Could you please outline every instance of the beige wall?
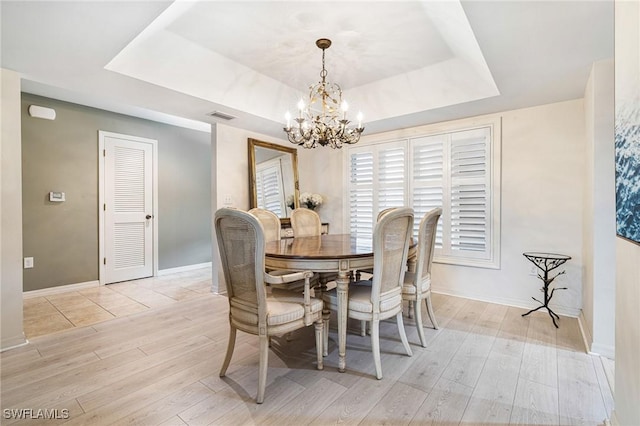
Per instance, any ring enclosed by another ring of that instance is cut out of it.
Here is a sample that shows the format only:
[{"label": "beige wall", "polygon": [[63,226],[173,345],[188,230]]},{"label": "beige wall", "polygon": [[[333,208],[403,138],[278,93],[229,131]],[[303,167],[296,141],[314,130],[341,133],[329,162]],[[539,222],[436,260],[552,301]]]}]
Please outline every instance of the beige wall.
[{"label": "beige wall", "polygon": [[615,262],[615,194],[613,190],[615,183],[614,150],[613,138],[614,134],[614,68],[613,59],[594,63],[585,92],[586,140],[587,145],[585,174],[586,186],[583,214],[584,224],[584,242],[583,247],[584,265],[583,296],[583,314],[581,318],[590,350],[593,352],[613,359],[615,352],[615,272],[612,267]]},{"label": "beige wall", "polygon": [[0,351],[26,342],[22,325],[23,318],[22,295],[23,280],[22,275],[22,207],[21,174],[20,77],[17,73],[0,68],[0,191]]}]

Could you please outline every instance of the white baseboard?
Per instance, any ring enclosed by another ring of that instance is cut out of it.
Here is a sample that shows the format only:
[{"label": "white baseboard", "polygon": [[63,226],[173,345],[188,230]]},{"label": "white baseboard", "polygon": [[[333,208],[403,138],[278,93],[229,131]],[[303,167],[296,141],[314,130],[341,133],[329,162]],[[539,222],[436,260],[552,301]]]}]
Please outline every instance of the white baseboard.
[{"label": "white baseboard", "polygon": [[210,267],[212,267],[212,262],[204,262],[206,263],[195,264],[178,267],[165,269],[158,271],[158,276],[168,275],[170,274],[189,271]]},{"label": "white baseboard", "polygon": [[581,310],[580,314],[578,317],[578,322],[580,333],[582,337],[583,343],[585,347],[585,351],[588,353],[592,353],[592,349],[591,347],[592,341],[592,337],[588,328],[586,325],[587,323],[586,319],[584,316],[584,311]]},{"label": "white baseboard", "polygon": [[[487,297],[483,295],[471,294],[467,294],[452,292],[447,289],[442,289],[432,286],[432,292],[437,293],[479,301],[527,309],[535,308],[537,306],[532,306],[528,300],[515,299],[499,297]],[[573,318],[577,318],[579,315],[582,309],[554,305],[552,308],[557,314]]]},{"label": "white baseboard", "polygon": [[23,298],[26,299],[30,298],[46,296],[56,294],[83,289],[97,287],[100,285],[98,280],[94,281],[91,281],[80,283],[58,286],[42,289],[23,292]]}]

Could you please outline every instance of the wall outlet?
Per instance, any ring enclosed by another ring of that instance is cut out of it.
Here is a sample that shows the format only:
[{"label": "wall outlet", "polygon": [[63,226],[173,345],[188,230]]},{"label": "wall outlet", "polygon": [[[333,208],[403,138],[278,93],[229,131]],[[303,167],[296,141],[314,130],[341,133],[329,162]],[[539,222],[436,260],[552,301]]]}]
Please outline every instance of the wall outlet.
[{"label": "wall outlet", "polygon": [[538,269],[535,265],[531,265],[529,273],[530,276],[537,276],[538,274]]},{"label": "wall outlet", "polygon": [[228,195],[227,194],[224,198],[224,205],[227,206],[232,206],[233,202],[232,196]]},{"label": "wall outlet", "polygon": [[34,258],[32,257],[25,257],[24,260],[24,269],[34,268]]}]

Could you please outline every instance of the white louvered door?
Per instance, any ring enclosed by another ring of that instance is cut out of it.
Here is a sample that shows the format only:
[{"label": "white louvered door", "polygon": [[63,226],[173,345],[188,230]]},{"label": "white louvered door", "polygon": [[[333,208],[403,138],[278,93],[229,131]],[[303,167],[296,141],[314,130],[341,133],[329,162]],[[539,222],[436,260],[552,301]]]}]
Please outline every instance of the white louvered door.
[{"label": "white louvered door", "polygon": [[110,283],[153,276],[153,169],[153,144],[129,139],[123,136],[104,136],[104,257],[103,261],[105,277],[104,282]]}]

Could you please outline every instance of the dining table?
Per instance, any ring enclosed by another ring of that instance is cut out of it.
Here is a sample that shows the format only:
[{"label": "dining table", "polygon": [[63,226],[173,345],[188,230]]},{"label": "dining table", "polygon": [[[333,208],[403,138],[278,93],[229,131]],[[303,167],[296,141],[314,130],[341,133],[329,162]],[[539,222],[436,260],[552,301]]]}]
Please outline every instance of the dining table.
[{"label": "dining table", "polygon": [[[309,270],[318,273],[326,273],[337,272],[336,285],[338,305],[337,313],[338,327],[338,370],[343,373],[346,369],[346,344],[348,301],[349,284],[353,282],[350,275],[354,271],[373,268],[374,262],[373,246],[371,237],[360,237],[349,234],[327,234],[317,236],[297,237],[268,242],[265,248],[265,265],[267,269],[302,271]],[[415,243],[411,242],[409,254],[408,265],[409,270],[415,270]],[[322,315],[328,318],[329,310],[325,309]],[[326,347],[322,349],[326,357],[328,351]],[[321,286],[321,291],[326,291],[326,287]],[[323,333],[329,333],[326,327]]]}]

